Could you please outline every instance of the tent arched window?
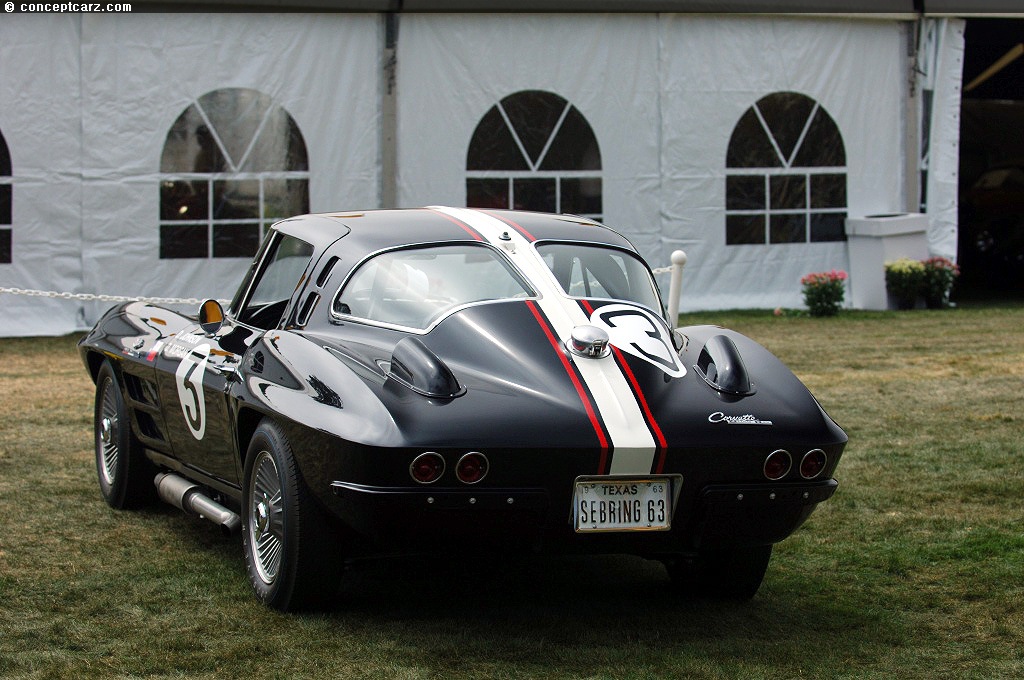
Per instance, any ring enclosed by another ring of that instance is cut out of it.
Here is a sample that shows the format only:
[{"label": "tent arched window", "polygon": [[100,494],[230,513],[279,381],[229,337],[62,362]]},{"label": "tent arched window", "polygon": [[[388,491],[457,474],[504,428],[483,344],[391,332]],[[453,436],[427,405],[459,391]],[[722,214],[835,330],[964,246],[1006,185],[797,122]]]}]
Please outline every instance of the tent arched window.
[{"label": "tent arched window", "polygon": [[3,136],[0,131],[0,264],[10,264],[12,260],[12,201],[13,197],[12,176],[12,165],[9,150]]},{"label": "tent arched window", "polygon": [[179,116],[168,132],[161,159],[160,212],[160,258],[253,257],[267,226],[279,218],[309,212],[309,178],[307,152],[301,132],[290,115],[267,95],[252,89],[229,88],[212,91],[202,96]]},{"label": "tent arched window", "polygon": [[600,150],[593,130],[578,109],[559,95],[543,91],[532,90],[518,92],[507,96],[488,110],[476,127],[467,152],[466,206],[470,207],[522,209],[573,214],[600,219],[602,211],[602,183]]},{"label": "tent arched window", "polygon": [[735,127],[728,145],[726,180],[726,245],[775,244],[837,241],[845,240],[844,220],[847,208],[845,149],[839,128],[824,108],[816,101],[802,94],[791,92],[780,92],[765,96],[744,113]]}]

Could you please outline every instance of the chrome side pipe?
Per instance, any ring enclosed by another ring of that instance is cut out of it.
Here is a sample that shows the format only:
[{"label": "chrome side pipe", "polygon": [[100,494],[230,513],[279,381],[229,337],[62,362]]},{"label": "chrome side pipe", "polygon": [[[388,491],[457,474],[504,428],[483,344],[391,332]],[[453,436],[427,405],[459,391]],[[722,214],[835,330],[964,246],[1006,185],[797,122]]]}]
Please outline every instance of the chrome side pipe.
[{"label": "chrome side pipe", "polygon": [[170,473],[160,473],[153,479],[160,499],[182,510],[188,514],[209,520],[220,526],[225,533],[229,535],[239,530],[241,526],[241,521],[239,515],[221,505],[202,493],[202,487],[176,474]]}]

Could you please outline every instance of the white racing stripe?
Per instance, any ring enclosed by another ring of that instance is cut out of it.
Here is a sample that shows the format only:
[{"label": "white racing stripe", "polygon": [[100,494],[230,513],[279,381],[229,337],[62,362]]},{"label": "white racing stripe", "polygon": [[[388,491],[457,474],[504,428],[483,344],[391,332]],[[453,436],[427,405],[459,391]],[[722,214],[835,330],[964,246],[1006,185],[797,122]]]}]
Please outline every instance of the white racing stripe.
[{"label": "white racing stripe", "polygon": [[[609,474],[647,475],[651,472],[656,450],[655,442],[637,400],[613,357],[600,359],[572,358],[594,399],[612,443],[612,457]],[[431,206],[432,209],[464,222],[477,231],[491,244],[503,250],[527,278],[539,295],[537,303],[551,323],[560,341],[564,342],[570,338],[572,330],[577,326],[590,324],[590,320],[577,301],[564,293],[547,266],[532,244],[515,229],[491,216],[477,210]]]}]

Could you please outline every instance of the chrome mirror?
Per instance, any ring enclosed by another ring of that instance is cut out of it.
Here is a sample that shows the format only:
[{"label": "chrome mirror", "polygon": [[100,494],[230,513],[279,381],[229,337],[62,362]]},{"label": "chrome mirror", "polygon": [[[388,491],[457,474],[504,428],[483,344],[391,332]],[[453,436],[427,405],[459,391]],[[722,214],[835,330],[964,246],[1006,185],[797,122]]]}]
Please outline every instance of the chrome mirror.
[{"label": "chrome mirror", "polygon": [[225,317],[223,308],[217,300],[209,299],[202,303],[200,307],[198,316],[200,325],[203,331],[208,335],[213,335],[217,333],[223,325]]}]

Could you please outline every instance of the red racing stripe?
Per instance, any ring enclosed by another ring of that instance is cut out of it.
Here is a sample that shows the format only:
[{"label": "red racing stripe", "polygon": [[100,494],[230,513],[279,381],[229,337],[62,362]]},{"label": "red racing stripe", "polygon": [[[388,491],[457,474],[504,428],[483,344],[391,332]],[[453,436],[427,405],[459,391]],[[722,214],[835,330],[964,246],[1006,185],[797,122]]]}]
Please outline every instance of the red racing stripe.
[{"label": "red racing stripe", "polygon": [[536,238],[528,231],[523,227],[515,222],[500,215],[489,211],[478,209],[478,211],[488,215],[512,227],[531,242],[536,241]]},{"label": "red racing stripe", "polygon": [[599,474],[605,474],[606,470],[609,441],[592,403],[579,377],[561,348],[560,344],[541,312],[533,301],[527,300],[526,304],[538,322],[563,365],[581,400],[599,441],[602,451],[599,467]]},{"label": "red racing stripe", "polygon": [[[654,473],[661,474],[664,467],[667,441],[651,410],[639,383],[621,350],[613,345],[612,349],[617,363],[630,385],[644,414],[647,426],[656,440],[659,454]],[[594,309],[587,300],[580,300],[580,304],[589,316],[593,315]]]},{"label": "red racing stripe", "polygon": [[441,216],[460,227],[477,241],[483,241],[485,240],[483,236],[473,229],[467,224],[447,214],[431,208],[427,208],[431,211]]}]

